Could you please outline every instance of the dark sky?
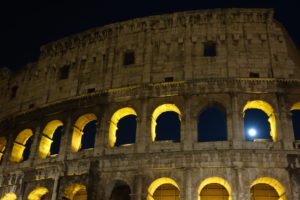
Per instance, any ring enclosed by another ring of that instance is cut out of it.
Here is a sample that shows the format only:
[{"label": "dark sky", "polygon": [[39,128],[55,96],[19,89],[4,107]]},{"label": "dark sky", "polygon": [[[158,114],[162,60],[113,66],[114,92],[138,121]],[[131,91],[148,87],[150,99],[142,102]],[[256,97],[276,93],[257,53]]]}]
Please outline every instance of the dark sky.
[{"label": "dark sky", "polygon": [[296,0],[275,0],[213,0],[205,1],[201,0],[187,1],[168,1],[164,0],[158,1],[122,1],[106,0],[95,3],[83,1],[79,3],[72,1],[56,3],[50,0],[48,4],[43,1],[33,4],[28,1],[5,3],[0,6],[0,23],[1,27],[0,36],[0,67],[6,66],[11,68],[16,69],[24,65],[28,62],[36,61],[38,59],[40,46],[63,37],[95,27],[101,26],[115,22],[127,20],[133,18],[174,12],[179,11],[213,8],[252,7],[271,8],[275,8],[275,18],[282,22],[299,48],[300,44],[299,34],[300,35],[299,21],[300,17],[299,7]]}]

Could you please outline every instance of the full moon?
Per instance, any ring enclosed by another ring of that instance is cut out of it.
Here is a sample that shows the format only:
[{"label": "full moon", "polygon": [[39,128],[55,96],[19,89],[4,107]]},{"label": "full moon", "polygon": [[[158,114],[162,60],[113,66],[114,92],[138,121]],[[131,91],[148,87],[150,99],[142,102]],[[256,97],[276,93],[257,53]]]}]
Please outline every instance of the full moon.
[{"label": "full moon", "polygon": [[251,129],[250,128],[248,132],[250,136],[255,136],[256,134],[256,130],[252,128]]}]

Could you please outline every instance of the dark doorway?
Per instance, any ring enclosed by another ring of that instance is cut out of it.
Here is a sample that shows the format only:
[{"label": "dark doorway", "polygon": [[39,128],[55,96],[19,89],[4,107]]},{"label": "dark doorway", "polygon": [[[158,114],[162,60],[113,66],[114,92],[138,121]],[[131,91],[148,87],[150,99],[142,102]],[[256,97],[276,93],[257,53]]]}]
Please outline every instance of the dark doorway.
[{"label": "dark doorway", "polygon": [[226,113],[216,108],[209,108],[205,110],[199,115],[198,122],[198,142],[217,141],[226,141],[227,139],[227,130]]},{"label": "dark doorway", "polygon": [[171,140],[175,142],[180,142],[180,130],[181,124],[178,113],[177,113],[173,111],[167,111],[158,116],[156,122],[157,123],[156,128],[156,136],[155,141]]},{"label": "dark doorway", "polygon": [[118,185],[120,186],[115,186],[112,192],[109,200],[128,200],[132,199],[130,197],[130,193],[131,193],[130,189],[128,185]]},{"label": "dark doorway", "polygon": [[87,149],[94,148],[95,142],[95,138],[97,130],[97,120],[93,120],[86,124],[86,125],[83,130],[83,133],[81,143],[81,150]]},{"label": "dark doorway", "polygon": [[115,146],[119,146],[127,144],[131,144],[135,143],[136,137],[136,130],[137,120],[136,122],[137,116],[135,115],[128,115],[120,119],[117,125],[118,128],[116,132],[116,141]]},{"label": "dark doorway", "polygon": [[25,161],[29,159],[31,148],[33,140],[33,139],[32,135],[31,137],[29,137],[25,145],[25,148],[23,152],[23,161]]},{"label": "dark doorway", "polygon": [[295,140],[300,140],[300,110],[294,110],[290,111],[292,112],[292,121],[293,125],[294,135]]},{"label": "dark doorway", "polygon": [[63,126],[59,126],[59,128],[58,126],[53,134],[52,141],[53,141],[51,145],[50,151],[50,155],[54,155],[59,154],[61,139],[62,134]]}]

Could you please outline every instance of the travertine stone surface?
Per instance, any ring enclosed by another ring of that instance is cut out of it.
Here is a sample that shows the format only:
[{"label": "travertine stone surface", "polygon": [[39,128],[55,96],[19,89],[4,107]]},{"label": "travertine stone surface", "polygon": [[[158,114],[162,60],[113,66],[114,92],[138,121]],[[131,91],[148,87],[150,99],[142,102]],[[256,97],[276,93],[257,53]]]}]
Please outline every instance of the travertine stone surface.
[{"label": "travertine stone surface", "polygon": [[[49,191],[47,199],[62,199],[65,188],[72,183],[80,183],[87,187],[88,199],[108,200],[113,187],[120,181],[126,182],[130,188],[132,200],[143,200],[147,198],[148,188],[155,179],[166,177],[175,180],[180,189],[180,199],[196,200],[198,196],[198,188],[202,181],[210,177],[220,177],[226,180],[232,188],[232,200],[250,200],[250,187],[253,181],[261,177],[269,177],[275,179],[284,186],[286,198],[292,200],[300,200],[300,141],[294,141],[290,110],[295,103],[300,102],[300,67],[299,52],[281,24],[273,19],[273,9],[216,9],[212,10],[191,11],[140,18],[96,28],[58,40],[41,47],[40,57],[35,63],[31,63],[15,73],[6,68],[0,68],[0,134],[8,140],[0,166],[0,199],[5,193],[14,192],[19,199],[27,199],[28,194],[37,187],[46,187]],[[243,121],[243,109],[247,102],[253,100],[263,100],[273,107],[276,120],[277,142],[253,142],[245,141]],[[156,107],[165,103],[177,105],[181,112],[181,143],[151,142],[151,124],[152,114]],[[199,114],[208,106],[221,104],[225,109],[227,121],[227,141],[210,142],[197,142],[197,122]],[[137,121],[136,143],[130,146],[108,147],[108,138],[110,119],[114,112],[123,107],[131,107],[137,112]],[[94,113],[98,120],[95,148],[78,152],[71,152],[71,143],[73,127],[77,118],[86,113]],[[37,153],[43,129],[50,120],[61,120],[64,125],[59,156],[39,159]],[[13,163],[9,160],[14,141],[18,133],[25,128],[33,130],[33,142],[29,159],[19,163]],[[216,43],[216,56],[203,56],[205,42]],[[123,66],[124,53],[134,50],[135,56],[134,64]],[[60,80],[61,67],[69,66],[68,78]],[[165,78],[173,77],[173,81],[165,83]],[[250,73],[258,74],[259,78],[250,77]],[[16,86],[15,96],[11,94]]]}]

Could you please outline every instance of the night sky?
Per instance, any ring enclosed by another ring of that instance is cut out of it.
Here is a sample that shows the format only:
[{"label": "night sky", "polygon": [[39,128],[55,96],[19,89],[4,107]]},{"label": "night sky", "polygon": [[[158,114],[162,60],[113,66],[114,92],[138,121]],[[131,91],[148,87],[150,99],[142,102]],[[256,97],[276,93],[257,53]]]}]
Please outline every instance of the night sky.
[{"label": "night sky", "polygon": [[38,60],[40,46],[67,36],[93,28],[116,22],[127,20],[139,17],[169,13],[180,11],[215,8],[247,7],[275,8],[275,18],[284,24],[290,34],[299,48],[300,44],[300,33],[299,22],[300,16],[299,7],[297,1],[287,0],[283,1],[265,0],[232,0],[188,1],[119,1],[110,0],[93,2],[80,1],[80,3],[73,1],[54,3],[54,1],[48,2],[42,1],[34,4],[29,1],[6,3],[2,3],[0,7],[0,23],[1,27],[0,36],[0,47],[1,51],[0,58],[0,67],[6,66],[12,69],[17,69],[29,62]]}]

